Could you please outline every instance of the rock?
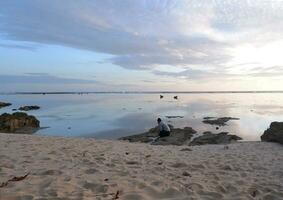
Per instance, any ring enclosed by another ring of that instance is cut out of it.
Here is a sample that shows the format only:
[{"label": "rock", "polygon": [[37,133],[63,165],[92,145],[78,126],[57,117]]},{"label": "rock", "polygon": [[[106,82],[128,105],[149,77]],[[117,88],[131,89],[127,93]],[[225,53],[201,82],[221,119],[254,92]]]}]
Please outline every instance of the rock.
[{"label": "rock", "polygon": [[223,117],[219,118],[211,117],[206,117],[202,118],[205,119],[201,122],[212,125],[224,126],[228,124],[225,123],[231,120],[239,120],[239,118],[229,117]]},{"label": "rock", "polygon": [[174,96],[174,100],[175,98],[177,101],[178,97],[179,96]]},{"label": "rock", "polygon": [[36,106],[23,106],[18,109],[22,111],[36,110],[40,109],[40,107],[35,105]]},{"label": "rock", "polygon": [[191,177],[191,174],[185,171],[181,174],[184,176],[188,176]]},{"label": "rock", "polygon": [[0,102],[0,108],[7,107],[7,106],[11,106],[13,104],[10,103]]},{"label": "rock", "polygon": [[235,135],[229,135],[228,132],[223,132],[216,134],[214,134],[210,132],[204,132],[206,133],[201,136],[196,138],[188,145],[194,146],[195,145],[213,144],[227,144],[233,141],[241,140],[242,138],[239,137]]},{"label": "rock", "polygon": [[266,129],[261,137],[262,142],[263,141],[270,142],[275,142],[283,144],[283,122],[272,122],[267,130]]},{"label": "rock", "polygon": [[0,132],[11,133],[32,133],[36,131],[40,126],[40,122],[35,117],[22,112],[18,112],[11,114],[5,113],[1,115],[0,116]]},{"label": "rock", "polygon": [[[186,127],[182,129],[180,128],[175,128],[171,125],[169,125],[171,132],[170,136],[166,137],[159,138],[154,144],[157,145],[179,145],[188,144],[191,138],[196,132],[195,130],[194,130],[190,127]],[[127,140],[130,142],[136,142],[149,143],[153,141],[153,138],[156,138],[158,135],[158,127],[156,127],[151,129],[147,132],[135,135],[128,136],[120,138],[120,140]]]},{"label": "rock", "polygon": [[175,118],[184,118],[184,116],[166,116],[166,118],[170,119]]},{"label": "rock", "polygon": [[160,95],[160,99],[161,99],[165,96],[162,95]]}]

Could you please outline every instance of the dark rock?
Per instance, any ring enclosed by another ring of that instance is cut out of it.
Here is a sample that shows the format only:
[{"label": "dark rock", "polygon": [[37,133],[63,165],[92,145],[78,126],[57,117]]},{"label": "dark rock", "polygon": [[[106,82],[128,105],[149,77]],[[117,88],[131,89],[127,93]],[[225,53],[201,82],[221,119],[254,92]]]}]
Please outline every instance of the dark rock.
[{"label": "dark rock", "polygon": [[181,174],[184,176],[188,176],[191,177],[191,174],[185,171]]},{"label": "dark rock", "polygon": [[269,125],[271,126],[265,131],[264,132],[262,136],[261,135],[261,139],[262,141],[271,142],[275,142],[283,144],[283,122],[273,122]]},{"label": "dark rock", "polygon": [[212,125],[224,126],[228,124],[225,123],[231,120],[239,120],[239,118],[229,117],[213,118],[215,117],[205,117],[202,119],[205,119],[201,122]]},{"label": "dark rock", "polygon": [[0,132],[11,133],[32,133],[36,131],[40,126],[40,122],[34,116],[28,115],[25,113],[19,112],[18,112],[11,114],[5,113],[1,115],[0,116]]},{"label": "dark rock", "polygon": [[179,151],[192,151],[192,149],[188,148],[184,148]]},{"label": "dark rock", "polygon": [[160,99],[161,99],[165,96],[162,95],[160,95]]},{"label": "dark rock", "polygon": [[174,99],[178,99],[178,96],[174,96]]},{"label": "dark rock", "polygon": [[205,117],[202,119],[206,120],[210,119],[214,119],[216,117]]},{"label": "dark rock", "polygon": [[184,118],[184,116],[167,116],[165,117],[169,119],[174,118]]},{"label": "dark rock", "polygon": [[0,108],[9,106],[13,105],[10,103],[0,102]]},{"label": "dark rock", "polygon": [[35,105],[36,106],[23,106],[18,109],[22,111],[36,110],[40,109],[40,107]]},{"label": "dark rock", "polygon": [[216,134],[214,134],[210,132],[204,132],[206,133],[201,136],[196,138],[191,142],[190,143],[191,146],[196,145],[214,144],[227,144],[233,141],[241,140],[242,138],[239,137],[235,135],[229,135],[228,132],[223,132]]},{"label": "dark rock", "polygon": [[127,161],[126,164],[131,165],[138,165],[140,163],[136,161]]},{"label": "dark rock", "polygon": [[[171,125],[169,125],[171,132],[170,136],[160,138],[153,144],[158,145],[179,145],[188,144],[191,138],[191,137],[197,132],[190,127],[180,128],[175,128]],[[147,132],[135,135],[128,136],[120,138],[120,140],[127,140],[130,142],[137,142],[148,143],[153,141],[154,140],[152,139],[157,137],[159,133],[158,131],[158,127],[156,127],[151,129]]]}]

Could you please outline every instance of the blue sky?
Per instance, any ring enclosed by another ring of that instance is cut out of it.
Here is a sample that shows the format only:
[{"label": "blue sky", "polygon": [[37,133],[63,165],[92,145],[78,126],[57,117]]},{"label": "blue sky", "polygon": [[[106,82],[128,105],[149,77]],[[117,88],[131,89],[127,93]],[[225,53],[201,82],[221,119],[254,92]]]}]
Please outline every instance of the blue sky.
[{"label": "blue sky", "polygon": [[279,0],[231,0],[131,0],[95,0],[91,1],[57,0],[42,1],[36,0],[11,0],[0,2],[0,92],[31,91],[121,91],[126,90],[147,91],[170,90],[186,91],[199,90],[282,90],[283,80],[283,25],[283,1]]}]

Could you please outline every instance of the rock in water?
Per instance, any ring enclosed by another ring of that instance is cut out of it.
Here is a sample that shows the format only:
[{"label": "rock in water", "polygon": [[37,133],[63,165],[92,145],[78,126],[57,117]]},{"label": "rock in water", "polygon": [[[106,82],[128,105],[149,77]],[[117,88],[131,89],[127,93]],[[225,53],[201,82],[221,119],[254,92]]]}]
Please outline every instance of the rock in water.
[{"label": "rock in water", "polygon": [[36,131],[40,126],[40,122],[35,117],[22,112],[18,112],[11,114],[5,113],[1,115],[0,116],[0,132],[11,133],[32,133]]},{"label": "rock in water", "polygon": [[[174,128],[173,126],[169,125],[171,132],[170,136],[160,138],[155,142],[153,143],[156,145],[181,145],[188,144],[191,138],[191,137],[197,132],[194,130],[190,127],[186,127],[182,129],[180,128]],[[120,140],[127,140],[130,142],[138,142],[149,143],[153,141],[153,137],[154,138],[158,136],[158,127],[156,127],[151,129],[147,132],[140,134],[128,136],[120,138]]]},{"label": "rock in water", "polygon": [[228,132],[223,132],[216,134],[214,134],[210,132],[204,132],[202,136],[195,138],[191,143],[190,141],[190,145],[194,146],[195,145],[215,144],[226,144],[232,142],[230,141],[235,141],[243,139],[235,135],[229,135]]},{"label": "rock in water", "polygon": [[203,119],[205,120],[201,121],[206,124],[214,125],[223,126],[228,125],[225,123],[231,120],[239,120],[239,118],[229,117],[222,117],[218,118],[210,117],[204,117]]},{"label": "rock in water", "polygon": [[12,105],[11,103],[0,102],[0,108],[5,107]]},{"label": "rock in water", "polygon": [[267,130],[266,129],[261,137],[262,142],[263,141],[270,142],[275,142],[283,144],[283,122],[272,122]]},{"label": "rock in water", "polygon": [[40,109],[40,107],[35,105],[36,106],[23,106],[18,109],[22,111],[36,110]]}]

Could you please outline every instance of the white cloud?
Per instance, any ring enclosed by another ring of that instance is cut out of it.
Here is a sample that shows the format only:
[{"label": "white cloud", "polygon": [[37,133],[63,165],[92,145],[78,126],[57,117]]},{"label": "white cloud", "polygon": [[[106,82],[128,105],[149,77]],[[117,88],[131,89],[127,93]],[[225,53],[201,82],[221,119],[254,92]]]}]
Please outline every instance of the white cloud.
[{"label": "white cloud", "polygon": [[[249,0],[190,0],[100,0],[88,1],[84,0],[78,1],[73,0],[63,1],[51,0],[47,1],[31,0],[25,1],[0,1],[0,34],[8,40],[19,41],[26,41],[44,44],[54,44],[89,50],[96,52],[111,54],[113,57],[107,61],[128,69],[139,69],[154,70],[155,75],[159,66],[169,65],[187,70],[184,76],[193,76],[191,69],[197,69],[198,77],[209,76],[214,76],[216,71],[229,72],[232,67],[231,73],[237,70],[240,63],[255,63],[259,67],[269,67],[283,64],[283,59],[273,60],[275,51],[279,52],[283,47],[278,45],[274,49],[267,45],[283,39],[283,1]],[[258,47],[262,48],[259,58],[255,52]],[[265,66],[264,56],[268,57],[267,62],[271,66]],[[243,51],[249,59],[243,59]],[[248,50],[251,46],[252,51]],[[19,43],[18,47],[22,48]]]}]

